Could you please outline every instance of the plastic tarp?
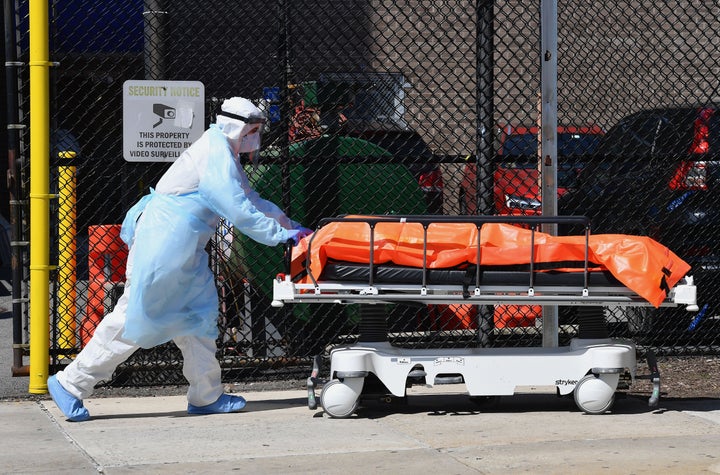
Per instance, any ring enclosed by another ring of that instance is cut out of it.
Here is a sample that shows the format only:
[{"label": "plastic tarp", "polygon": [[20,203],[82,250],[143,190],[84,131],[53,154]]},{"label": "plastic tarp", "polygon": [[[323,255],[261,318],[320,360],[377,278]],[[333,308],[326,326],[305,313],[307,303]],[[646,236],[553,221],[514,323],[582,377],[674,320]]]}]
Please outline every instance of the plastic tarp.
[{"label": "plastic tarp", "polygon": [[[591,271],[607,270],[624,285],[656,307],[664,301],[671,288],[690,271],[690,266],[669,249],[649,237],[617,234],[590,235],[588,245],[588,259]],[[584,235],[572,236],[554,236],[536,231],[533,239],[531,230],[517,226],[500,223],[484,223],[480,232],[480,266],[528,265],[531,261],[531,245],[534,264],[557,263],[563,268],[568,262],[573,271],[581,270],[585,259],[586,239]],[[351,222],[332,222],[319,229],[313,236],[309,270],[315,278],[321,275],[323,266],[329,259],[358,263],[368,263],[370,256],[370,227],[367,223]],[[469,264],[477,264],[478,227],[471,223],[433,223],[428,226],[427,233],[426,268],[431,269],[451,268]],[[375,225],[373,262],[378,265],[391,263],[402,266],[423,267],[424,239],[423,225],[415,223],[387,222]],[[293,275],[299,274],[305,266],[307,249],[310,238],[306,238],[293,249],[292,269]]]}]

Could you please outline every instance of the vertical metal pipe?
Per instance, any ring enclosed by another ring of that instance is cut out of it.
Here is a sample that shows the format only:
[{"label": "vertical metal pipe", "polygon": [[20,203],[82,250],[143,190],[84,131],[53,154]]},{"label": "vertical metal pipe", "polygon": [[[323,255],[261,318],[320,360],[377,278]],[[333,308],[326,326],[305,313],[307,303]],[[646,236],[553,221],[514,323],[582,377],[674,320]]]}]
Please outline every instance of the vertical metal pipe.
[{"label": "vertical metal pipe", "polygon": [[24,127],[19,123],[18,96],[19,68],[25,65],[18,61],[16,45],[16,13],[13,0],[4,0],[4,9],[6,86],[7,108],[6,112],[8,141],[8,159],[7,182],[10,205],[11,241],[12,299],[13,338],[13,355],[12,372],[13,376],[28,376],[28,367],[24,365],[23,356],[23,303],[22,294],[23,272],[22,263],[23,249],[26,244],[21,241],[23,232],[22,223],[22,206],[18,168],[21,167],[19,149],[19,130]]},{"label": "vertical metal pipe", "polygon": [[[541,194],[543,214],[549,216],[557,216],[557,4],[556,0],[541,0],[541,30],[542,34],[541,47],[542,54],[541,63],[541,139],[542,167],[542,190]],[[557,223],[545,224],[544,231],[557,235]]]},{"label": "vertical metal pipe", "polygon": [[[557,215],[557,0],[541,0],[541,128],[542,178],[541,198],[543,215],[550,216]],[[558,307],[545,305],[543,309],[543,347],[555,347],[559,346],[558,329]],[[543,231],[555,235],[557,234],[557,223],[543,225]]]},{"label": "vertical metal pipe", "polygon": [[476,203],[477,215],[493,215],[493,201],[492,162],[494,153],[493,146],[494,114],[494,63],[493,59],[494,47],[494,0],[479,0],[476,6],[476,103]]},{"label": "vertical metal pipe", "polygon": [[30,371],[29,392],[36,394],[46,393],[49,367],[49,202],[51,197],[49,193],[49,158],[50,154],[49,137],[49,66],[49,25],[48,2],[39,0],[30,0],[29,6],[30,44],[30,189],[30,336]]},{"label": "vertical metal pipe", "polygon": [[[481,215],[493,215],[493,181],[492,166],[494,155],[493,145],[494,141],[494,63],[493,59],[494,49],[494,0],[478,0],[476,4],[476,149],[475,153],[476,161],[476,214]],[[489,344],[493,326],[493,306],[479,306],[478,317],[479,321],[478,341],[481,346],[485,346]]]},{"label": "vertical metal pipe", "polygon": [[292,106],[290,100],[290,82],[292,75],[292,68],[290,48],[290,30],[288,10],[288,0],[278,0],[279,35],[278,44],[278,55],[281,71],[280,116],[280,134],[279,141],[281,160],[281,174],[282,208],[288,215],[292,217],[291,202],[291,192],[289,154],[289,125],[291,120]]},{"label": "vertical metal pipe", "polygon": [[144,53],[145,79],[150,80],[164,79],[166,73],[165,68],[165,63],[164,40],[165,36],[164,31],[165,17],[167,13],[163,7],[164,6],[162,0],[145,0],[143,13],[144,21]]}]

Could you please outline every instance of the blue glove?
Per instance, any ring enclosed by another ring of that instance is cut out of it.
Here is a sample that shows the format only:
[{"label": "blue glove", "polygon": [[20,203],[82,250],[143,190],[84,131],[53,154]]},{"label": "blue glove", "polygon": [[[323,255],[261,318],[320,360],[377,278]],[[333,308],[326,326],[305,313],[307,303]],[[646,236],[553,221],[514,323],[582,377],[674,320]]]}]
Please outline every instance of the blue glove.
[{"label": "blue glove", "polygon": [[310,235],[314,232],[310,229],[302,226],[298,226],[297,228],[287,231],[288,235],[288,239],[293,239],[294,245],[298,245],[301,239]]},{"label": "blue glove", "polygon": [[301,226],[296,227],[298,228],[294,228],[299,231],[298,237],[301,239],[310,235],[314,232],[314,231],[308,228]]},{"label": "blue glove", "polygon": [[288,239],[290,239],[293,241],[294,245],[298,245],[299,242],[302,237],[301,235],[300,237],[300,232],[297,228],[292,230],[287,230]]}]

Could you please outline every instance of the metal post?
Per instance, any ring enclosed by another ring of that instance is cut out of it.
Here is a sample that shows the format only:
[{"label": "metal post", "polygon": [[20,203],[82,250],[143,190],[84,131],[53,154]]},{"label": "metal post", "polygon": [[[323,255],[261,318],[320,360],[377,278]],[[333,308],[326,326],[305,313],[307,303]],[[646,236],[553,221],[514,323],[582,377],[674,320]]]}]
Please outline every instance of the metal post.
[{"label": "metal post", "polygon": [[[68,165],[58,167],[59,194],[58,247],[58,294],[60,315],[59,316],[59,347],[63,349],[73,349],[76,345],[76,283],[77,279],[76,270],[76,167]],[[77,156],[75,151],[63,151],[58,153],[58,159],[67,161],[72,160]]]},{"label": "metal post", "polygon": [[477,215],[493,215],[493,180],[491,167],[494,154],[493,145],[494,115],[494,76],[493,72],[494,34],[493,24],[494,20],[494,2],[487,0],[479,0],[476,6],[476,48],[477,52],[476,63],[476,77],[477,81],[476,98],[476,195]]},{"label": "metal post", "polygon": [[[494,63],[493,59],[494,49],[494,1],[488,0],[479,0],[476,4],[476,122],[476,213],[480,215],[493,215],[493,181],[492,166],[494,155],[494,86]],[[486,347],[489,343],[489,337],[494,326],[493,317],[494,310],[492,306],[483,305],[478,308],[479,327],[478,336],[480,345]]]},{"label": "metal post", "polygon": [[52,197],[49,193],[49,158],[50,154],[49,137],[49,66],[49,24],[48,3],[40,0],[30,0],[29,16],[30,20],[30,168],[30,274],[30,370],[29,393],[46,394],[49,366],[49,201]]},{"label": "metal post", "polygon": [[154,80],[163,79],[165,75],[164,32],[164,19],[167,13],[163,7],[162,0],[145,0],[143,13],[144,21],[144,52],[145,78],[149,80]]},{"label": "metal post", "polygon": [[288,9],[288,0],[278,0],[279,16],[279,33],[278,56],[280,64],[282,82],[280,96],[280,128],[279,139],[281,175],[282,207],[288,216],[292,216],[291,203],[291,197],[290,166],[288,158],[289,154],[289,128],[292,110],[290,99],[290,80],[292,76],[292,68],[290,48],[290,31]]},{"label": "metal post", "polygon": [[[541,189],[542,211],[543,215],[550,216],[557,215],[557,0],[541,0],[541,121],[542,185]],[[543,347],[555,347],[559,346],[558,331],[558,307],[545,305],[543,309]],[[547,224],[543,226],[543,231],[553,235],[557,235],[557,224]]]},{"label": "metal post", "polygon": [[19,130],[23,129],[25,125],[19,123],[18,98],[18,87],[19,75],[18,68],[26,66],[23,62],[17,62],[15,9],[13,0],[4,0],[4,7],[6,85],[7,107],[8,158],[7,184],[10,202],[11,243],[12,295],[13,339],[13,355],[12,372],[13,376],[29,376],[29,367],[24,362],[23,357],[25,344],[23,338],[23,305],[27,304],[27,298],[23,296],[24,270],[22,266],[23,254],[28,245],[27,241],[20,241],[23,235],[21,190],[18,175],[18,168],[22,168],[21,159],[19,152]]}]

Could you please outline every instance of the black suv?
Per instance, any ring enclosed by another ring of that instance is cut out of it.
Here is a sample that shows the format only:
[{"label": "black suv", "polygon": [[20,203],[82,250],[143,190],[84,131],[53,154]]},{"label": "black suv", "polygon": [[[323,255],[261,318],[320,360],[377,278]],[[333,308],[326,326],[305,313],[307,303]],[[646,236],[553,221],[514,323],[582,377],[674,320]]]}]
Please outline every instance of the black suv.
[{"label": "black suv", "polygon": [[661,331],[677,336],[678,332],[692,337],[708,330],[717,323],[716,315],[720,314],[720,298],[714,297],[713,288],[720,284],[720,202],[717,195],[720,184],[720,106],[700,106],[643,110],[624,118],[605,135],[598,149],[599,156],[581,174],[579,192],[569,206],[573,212],[591,217],[593,233],[622,233],[647,235],[667,246],[691,265],[699,291],[698,297],[701,313],[691,314],[684,311],[656,312],[656,317],[671,315],[664,328],[656,327],[663,324],[660,320],[652,324]]}]

